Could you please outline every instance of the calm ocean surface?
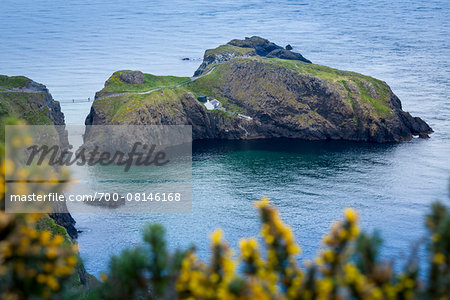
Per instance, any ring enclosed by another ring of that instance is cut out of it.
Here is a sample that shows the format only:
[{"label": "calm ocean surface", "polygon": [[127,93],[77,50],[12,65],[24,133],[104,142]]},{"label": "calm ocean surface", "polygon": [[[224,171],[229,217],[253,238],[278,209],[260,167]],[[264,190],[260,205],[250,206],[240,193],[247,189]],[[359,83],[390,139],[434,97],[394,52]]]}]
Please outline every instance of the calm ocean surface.
[{"label": "calm ocean surface", "polygon": [[[424,235],[423,218],[431,202],[439,199],[449,205],[448,182],[450,172],[450,1],[332,1],[248,1],[244,4],[237,1],[140,1],[111,3],[107,1],[26,1],[0,0],[0,74],[24,75],[47,85],[55,99],[60,100],[68,124],[83,124],[90,107],[88,102],[71,103],[73,99],[80,101],[92,98],[112,72],[122,69],[138,69],[148,73],[164,75],[191,75],[201,62],[204,50],[224,43],[234,38],[259,35],[281,45],[291,44],[296,50],[315,63],[363,73],[385,80],[402,101],[405,110],[426,120],[435,131],[429,140],[414,140],[404,143],[383,145],[336,142],[305,142],[288,140],[194,143],[193,164],[193,213],[185,215],[112,215],[76,214],[77,227],[84,232],[79,237],[80,251],[89,272],[97,274],[106,269],[109,256],[140,242],[142,226],[150,221],[165,224],[171,249],[196,244],[201,257],[208,258],[208,233],[219,227],[224,229],[226,239],[235,247],[239,238],[256,235],[258,231],[257,214],[251,204],[255,200],[268,195],[279,208],[284,220],[294,228],[297,240],[303,247],[303,257],[312,258],[317,251],[320,240],[332,221],[340,217],[345,206],[353,206],[361,212],[363,230],[379,229],[384,239],[383,256],[404,261],[415,242]],[[182,57],[190,57],[191,61],[182,61]],[[426,259],[422,250],[419,258]]]}]

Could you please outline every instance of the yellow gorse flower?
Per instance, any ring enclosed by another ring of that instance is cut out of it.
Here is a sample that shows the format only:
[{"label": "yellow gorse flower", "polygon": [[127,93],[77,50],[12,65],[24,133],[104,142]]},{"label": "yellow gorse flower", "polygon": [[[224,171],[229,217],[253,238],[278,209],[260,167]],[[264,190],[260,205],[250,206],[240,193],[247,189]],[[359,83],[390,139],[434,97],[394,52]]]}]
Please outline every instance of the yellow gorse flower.
[{"label": "yellow gorse flower", "polygon": [[[34,299],[49,298],[55,293],[59,292],[62,286],[75,271],[75,267],[77,263],[77,250],[68,245],[71,241],[64,243],[65,237],[47,230],[39,230],[40,225],[50,218],[46,215],[37,213],[23,214],[7,214],[0,210],[0,249],[0,275],[3,283],[12,280],[0,290],[0,298],[23,299]],[[42,177],[37,171],[17,165],[11,160],[2,160],[2,173],[0,177],[0,202],[4,202],[5,182],[5,176],[12,176],[16,179],[24,181],[11,185],[13,194],[26,194],[30,192],[41,194],[61,190],[61,185],[49,189],[44,185],[26,185],[25,180]],[[18,136],[13,137],[11,144],[12,148],[30,145],[34,141],[22,131]],[[55,170],[49,169],[49,174]],[[25,285],[27,289],[19,288]]]}]

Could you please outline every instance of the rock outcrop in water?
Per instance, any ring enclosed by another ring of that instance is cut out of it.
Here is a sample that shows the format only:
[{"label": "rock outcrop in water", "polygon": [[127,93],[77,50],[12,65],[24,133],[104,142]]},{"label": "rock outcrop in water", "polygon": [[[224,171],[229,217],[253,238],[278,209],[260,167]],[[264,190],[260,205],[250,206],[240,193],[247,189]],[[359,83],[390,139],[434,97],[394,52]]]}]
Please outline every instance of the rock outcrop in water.
[{"label": "rock outcrop in water", "polygon": [[[11,77],[0,74],[0,120],[8,116],[14,116],[25,120],[29,125],[63,125],[58,127],[58,131],[62,147],[69,144],[66,132],[64,129],[65,122],[64,115],[61,110],[60,103],[54,100],[45,85],[36,82],[26,77],[20,76]],[[67,231],[71,238],[76,238],[78,234],[75,226],[75,221],[69,213],[56,213],[50,215],[58,225],[63,226]]]},{"label": "rock outcrop in water", "polygon": [[[311,63],[300,55],[289,51],[261,38],[254,37],[243,40],[234,40],[227,44],[206,52],[204,61],[196,74],[202,74],[195,78],[181,77],[145,75],[143,84],[129,84],[119,80],[121,71],[114,73],[111,80],[107,81],[103,90],[97,93],[97,97],[86,120],[86,124],[189,124],[193,126],[193,139],[243,139],[285,137],[313,140],[339,139],[356,141],[389,142],[409,140],[414,136],[426,137],[433,131],[424,121],[402,110],[401,102],[385,82],[357,73],[338,70]],[[218,109],[208,110],[204,104],[196,99],[201,96],[206,96],[210,99],[216,99],[222,104]]]}]

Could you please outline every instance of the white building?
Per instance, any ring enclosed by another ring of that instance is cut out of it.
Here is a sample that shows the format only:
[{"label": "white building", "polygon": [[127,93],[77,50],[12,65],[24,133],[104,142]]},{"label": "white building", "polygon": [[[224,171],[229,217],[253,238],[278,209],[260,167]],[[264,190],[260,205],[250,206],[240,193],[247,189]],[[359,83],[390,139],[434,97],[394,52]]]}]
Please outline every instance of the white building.
[{"label": "white building", "polygon": [[212,100],[207,100],[204,104],[207,110],[213,110],[217,109],[221,107],[221,103],[218,100],[214,99]]}]

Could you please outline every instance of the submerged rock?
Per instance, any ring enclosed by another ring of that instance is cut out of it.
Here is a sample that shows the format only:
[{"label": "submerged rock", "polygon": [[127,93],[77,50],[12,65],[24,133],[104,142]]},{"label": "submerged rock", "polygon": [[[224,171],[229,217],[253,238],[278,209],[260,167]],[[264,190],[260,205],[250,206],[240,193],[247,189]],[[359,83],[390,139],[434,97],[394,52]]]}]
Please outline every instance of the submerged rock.
[{"label": "submerged rock", "polygon": [[[433,131],[423,120],[403,111],[399,100],[386,83],[375,78],[352,72],[338,70],[304,61],[295,53],[282,48],[262,38],[254,37],[243,40],[234,40],[227,44],[206,52],[204,62],[200,68],[202,76],[180,84],[164,85],[157,91],[143,95],[123,94],[111,94],[95,101],[86,120],[86,124],[188,124],[193,126],[193,139],[243,139],[285,137],[313,140],[339,139],[356,141],[391,142],[409,140],[414,136],[425,137]],[[221,104],[218,109],[208,110],[196,97],[206,96],[211,99],[217,99]],[[153,81],[164,82],[173,81],[174,77],[155,77]],[[149,87],[142,86],[142,91],[149,90],[155,86],[149,81]],[[111,88],[106,84],[104,89],[98,93],[102,95]]]}]

